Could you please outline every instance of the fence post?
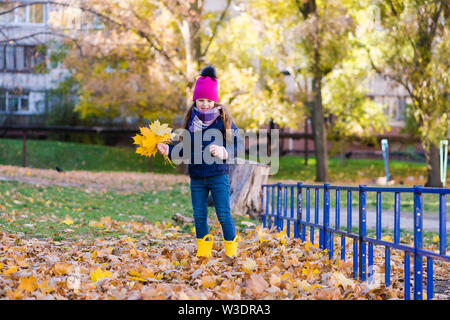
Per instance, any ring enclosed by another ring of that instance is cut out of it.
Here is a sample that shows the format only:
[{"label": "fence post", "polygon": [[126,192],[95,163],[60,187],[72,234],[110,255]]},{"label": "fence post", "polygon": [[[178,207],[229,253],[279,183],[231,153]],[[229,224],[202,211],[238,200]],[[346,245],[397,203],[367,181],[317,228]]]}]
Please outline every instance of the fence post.
[{"label": "fence post", "polygon": [[410,300],[410,256],[409,252],[405,251],[404,252],[404,299],[406,300]]},{"label": "fence post", "polygon": [[366,244],[364,240],[366,236],[366,191],[364,191],[365,185],[360,185],[359,188],[359,253],[359,276],[361,281],[366,281]]},{"label": "fence post", "polygon": [[[290,187],[290,218],[293,219],[294,217],[294,187]],[[288,224],[287,230],[287,234],[289,238],[290,236],[290,220],[287,220],[287,226]],[[296,224],[294,222],[294,236],[295,234],[295,228]]]},{"label": "fence post", "polygon": [[427,257],[427,299],[430,300],[432,299],[434,295],[433,290],[433,259],[429,257]]},{"label": "fence post", "polygon": [[272,188],[272,195],[271,200],[272,204],[271,209],[271,215],[268,220],[268,228],[271,229],[272,225],[272,221],[276,219],[274,219],[275,201],[275,185],[272,185],[271,190]]},{"label": "fence post", "polygon": [[[302,183],[298,181],[297,186],[297,220],[295,224],[294,231],[294,237],[296,238],[300,237],[299,228],[299,221],[302,221],[303,216],[302,215]],[[301,224],[301,237],[302,241],[305,241],[304,236],[304,232],[305,226]]]},{"label": "fence post", "polygon": [[265,218],[265,214],[268,212],[266,211],[265,213],[264,207],[264,188],[265,187],[261,186],[260,196],[261,202],[261,215],[263,227],[264,228],[266,227]]},{"label": "fence post", "polygon": [[423,220],[422,213],[422,195],[418,189],[422,186],[416,185],[414,187],[414,300],[422,300],[422,257],[417,251],[418,249],[422,249],[422,224]]},{"label": "fence post", "polygon": [[394,212],[394,243],[398,244],[400,241],[400,210],[401,206],[400,202],[401,200],[399,191],[395,193]]},{"label": "fence post", "polygon": [[[311,217],[310,206],[311,206],[310,201],[310,188],[306,188],[306,221],[309,222],[313,219]],[[314,241],[314,228],[312,227],[309,228],[310,232],[310,242],[313,243]]]},{"label": "fence post", "polygon": [[447,242],[446,235],[446,223],[447,219],[446,206],[446,195],[444,194],[440,194],[439,197],[439,246],[439,250],[441,255],[445,255],[446,253]]},{"label": "fence post", "polygon": [[[281,227],[280,231],[282,231],[284,228],[284,219],[287,218],[287,212],[288,194],[288,187],[285,185],[283,189],[284,189],[284,193],[283,208],[281,220]],[[286,220],[286,227],[288,230],[290,226],[289,224],[289,220]]]},{"label": "fence post", "polygon": [[323,244],[322,242],[323,248],[321,249],[326,249],[330,252],[329,242],[330,238],[328,229],[329,225],[330,205],[330,197],[329,184],[324,184],[324,196],[323,217]]},{"label": "fence post", "polygon": [[277,215],[275,223],[278,232],[282,231],[280,229],[281,212],[282,208],[281,197],[281,183],[280,181],[277,185],[278,188],[277,193]]},{"label": "fence post", "polygon": [[[314,221],[315,225],[319,225],[319,188],[314,188],[315,194],[315,205],[314,209],[315,215]],[[322,241],[323,243],[323,231],[321,228],[317,228],[319,229],[319,248],[323,248]]]},{"label": "fence post", "polygon": [[26,144],[27,134],[27,130],[23,130],[23,138],[22,155],[22,167],[26,167]]}]

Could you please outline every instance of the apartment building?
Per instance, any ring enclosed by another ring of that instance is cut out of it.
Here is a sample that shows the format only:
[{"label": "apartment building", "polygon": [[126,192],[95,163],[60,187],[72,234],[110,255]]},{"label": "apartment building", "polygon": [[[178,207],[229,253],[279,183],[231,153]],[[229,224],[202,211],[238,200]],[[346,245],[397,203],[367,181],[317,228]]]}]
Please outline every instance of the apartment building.
[{"label": "apartment building", "polygon": [[21,1],[19,2],[0,2],[0,51],[0,124],[23,124],[42,123],[45,114],[49,107],[48,90],[57,87],[60,80],[64,78],[66,71],[60,66],[51,65],[48,58],[53,46],[59,39],[52,33],[48,24],[48,20],[51,9],[48,4],[27,4],[31,1]]}]

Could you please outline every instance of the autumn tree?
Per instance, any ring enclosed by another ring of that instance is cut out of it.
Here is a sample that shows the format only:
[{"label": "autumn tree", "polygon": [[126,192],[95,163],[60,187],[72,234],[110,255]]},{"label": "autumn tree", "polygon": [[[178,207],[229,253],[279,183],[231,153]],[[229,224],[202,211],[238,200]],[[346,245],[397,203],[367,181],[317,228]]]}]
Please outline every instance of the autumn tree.
[{"label": "autumn tree", "polygon": [[[356,30],[356,26],[350,12],[354,3],[350,1],[293,0],[289,1],[270,0],[272,1],[252,0],[254,16],[264,23],[276,45],[271,48],[270,54],[276,53],[279,65],[289,71],[295,81],[297,89],[297,99],[302,101],[312,121],[314,140],[316,164],[316,181],[328,181],[328,161],[327,138],[330,129],[335,134],[342,136],[346,133],[368,134],[382,129],[384,120],[381,114],[381,108],[373,103],[369,102],[362,87],[363,81],[368,75],[364,63],[358,68],[360,54],[357,51],[351,38]],[[332,124],[326,121],[333,113],[336,121]]]},{"label": "autumn tree", "polygon": [[[81,83],[79,110],[86,116],[106,116],[110,117],[136,115],[140,118],[154,116],[158,113],[168,118],[177,113],[184,112],[183,104],[188,105],[198,72],[205,63],[205,57],[216,34],[226,17],[232,0],[226,0],[221,8],[208,13],[208,19],[203,22],[205,1],[201,0],[168,1],[152,0],[113,1],[97,0],[60,0],[58,1],[30,1],[26,3],[15,3],[8,8],[8,12],[37,3],[44,3],[50,5],[50,23],[54,35],[67,35],[62,40],[66,39],[69,52],[65,55],[61,55],[64,64],[73,71],[73,76]],[[34,37],[37,33],[31,33],[26,37]]]},{"label": "autumn tree", "polygon": [[448,25],[449,5],[447,1],[409,0],[411,1],[385,0],[372,3],[367,1],[362,4],[372,8],[372,18],[374,22],[372,28],[368,28],[365,36],[360,38],[360,42],[366,49],[374,70],[388,77],[406,89],[412,101],[408,111],[416,125],[425,153],[428,174],[425,186],[434,187],[441,186],[439,175],[439,140],[444,139],[449,134],[450,120],[450,112],[448,79],[450,59],[450,54]]},{"label": "autumn tree", "polygon": [[304,112],[301,101],[295,101],[290,98],[279,61],[283,58],[274,49],[277,45],[275,28],[269,28],[254,15],[252,3],[239,2],[241,11],[233,16],[219,31],[206,57],[207,61],[217,66],[221,72],[220,81],[220,89],[221,101],[230,106],[233,116],[241,126],[250,130],[257,130],[268,123],[272,119],[277,123],[283,126],[295,127],[303,120]]}]

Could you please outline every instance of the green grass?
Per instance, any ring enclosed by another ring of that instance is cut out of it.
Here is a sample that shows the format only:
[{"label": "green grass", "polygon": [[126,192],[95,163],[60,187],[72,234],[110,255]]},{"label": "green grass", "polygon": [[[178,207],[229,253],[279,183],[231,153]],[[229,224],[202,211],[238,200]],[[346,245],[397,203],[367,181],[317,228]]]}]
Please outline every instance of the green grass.
[{"label": "green grass", "polygon": [[[172,190],[124,194],[112,192],[89,192],[77,188],[54,186],[36,186],[14,181],[9,182],[0,182],[0,212],[4,211],[0,218],[0,226],[8,231],[19,232],[32,236],[57,238],[61,236],[73,238],[91,236],[97,236],[105,232],[97,227],[88,226],[91,221],[100,221],[102,217],[108,217],[112,220],[119,221],[145,221],[154,222],[169,221],[176,212],[186,215],[190,214],[190,195],[188,191],[188,185],[180,183],[173,185]],[[69,217],[75,222],[71,226],[60,222]],[[118,233],[116,229],[109,235],[127,234],[126,230]],[[63,232],[66,228],[73,229],[71,233]]]},{"label": "green grass", "polygon": [[[148,172],[148,159],[135,153],[135,148],[130,141],[130,147],[113,147],[76,143],[40,140],[27,140],[27,166],[35,168],[53,169],[57,166],[66,171],[74,170]],[[338,158],[329,158],[329,168],[330,184],[348,184],[355,185],[359,183],[365,183],[370,179],[385,176],[383,159],[349,159],[342,165]],[[304,158],[300,156],[284,156],[279,159],[279,171],[269,179],[273,180],[282,180],[286,179],[307,182],[313,182],[315,178],[315,158],[308,158],[308,166],[304,166]],[[397,183],[401,181],[406,185],[424,182],[426,175],[426,168],[425,163],[420,163],[391,160],[389,164],[390,172]],[[0,164],[7,165],[22,166],[22,140],[6,139],[0,139]],[[158,154],[152,161],[153,173],[163,173],[180,174],[178,170],[165,163],[163,157]]]},{"label": "green grass", "polygon": [[[367,179],[372,179],[385,176],[384,161],[381,159],[348,159],[342,165],[339,158],[334,158],[330,157],[328,163],[330,183],[337,184],[341,184],[345,183],[354,185],[361,181],[367,181]],[[316,163],[314,158],[308,158],[308,165],[305,167],[304,158],[299,156],[282,156],[279,161],[279,171],[271,178],[275,180],[280,179],[290,179],[300,181],[315,181],[315,167]],[[425,163],[421,163],[389,160],[389,171],[393,178],[398,184],[401,180],[405,185],[413,183],[408,178],[411,177],[416,181],[421,175],[423,180],[426,176],[426,167]]]},{"label": "green grass", "polygon": [[[188,183],[174,183],[171,190],[159,191],[154,190],[145,192],[122,194],[110,191],[90,192],[79,188],[55,186],[37,186],[15,181],[0,182],[0,228],[12,232],[34,237],[45,238],[49,237],[55,240],[91,238],[110,236],[116,237],[126,235],[136,238],[145,235],[145,229],[140,230],[139,225],[145,222],[169,222],[176,212],[188,217],[192,217],[192,209]],[[90,225],[93,221],[100,222],[104,217],[109,217],[111,221],[137,223],[133,228],[126,224],[121,224],[116,228],[100,228],[94,225]],[[244,226],[239,223],[243,221],[251,221],[247,218],[237,217],[235,221],[239,231],[243,230]],[[216,224],[217,220],[213,208],[209,208],[209,216]],[[185,224],[182,231],[190,232],[194,224]],[[62,222],[68,218],[72,219],[73,224],[68,225]]]},{"label": "green grass", "polygon": [[[54,186],[40,187],[14,182],[0,182],[0,222],[2,228],[12,231],[22,232],[28,235],[59,238],[67,235],[63,230],[69,228],[75,230],[66,236],[72,237],[81,237],[86,235],[97,236],[105,232],[94,227],[89,227],[89,221],[108,216],[113,220],[124,221],[169,221],[175,212],[188,216],[192,216],[189,191],[183,192],[187,185],[178,184],[170,191],[152,191],[127,195],[111,192],[98,192],[88,193],[80,189]],[[136,154],[134,146],[130,143],[130,147],[116,147],[52,141],[27,140],[27,165],[34,168],[53,169],[57,166],[65,170],[148,172],[148,159]],[[353,159],[347,160],[342,166],[338,158],[329,158],[330,183],[336,185],[356,185],[384,175],[384,160]],[[293,180],[313,183],[315,176],[315,158],[308,158],[308,166],[304,166],[304,158],[296,156],[285,156],[280,158],[279,171],[269,180]],[[410,177],[426,176],[425,164],[391,160],[389,164],[390,171],[396,181],[403,180],[407,186]],[[0,139],[0,164],[20,166],[22,159],[22,140]],[[164,159],[159,155],[152,160],[153,172],[179,174],[179,171],[164,163]],[[424,195],[424,211],[438,212],[438,199],[431,199],[432,195]],[[413,210],[413,200],[410,195],[402,194],[401,205],[402,212]],[[392,194],[383,194],[382,210],[393,210],[394,199]],[[369,208],[376,208],[376,193],[368,193],[367,204]],[[77,222],[70,226],[60,223],[68,215]],[[341,211],[346,208],[346,192],[341,192]],[[358,203],[357,193],[353,193],[353,205]],[[335,191],[331,195],[331,204],[334,209]],[[311,192],[311,211],[314,207],[314,196]],[[237,225],[241,228],[240,221],[251,219],[238,218]],[[210,217],[214,219],[215,215],[210,213]],[[448,204],[446,212],[450,212]],[[186,230],[192,226],[185,226]]]},{"label": "green grass", "polygon": [[[99,171],[111,171],[148,172],[148,159],[135,153],[135,149],[130,142],[130,147],[112,147],[97,145],[41,140],[27,140],[27,148],[26,159],[28,167],[47,169],[53,169],[57,166],[66,171],[76,170]],[[7,165],[22,166],[22,140],[6,139],[0,139],[0,164]],[[179,174],[177,170],[169,165],[165,164],[162,156],[158,154],[152,161],[153,172]]]}]

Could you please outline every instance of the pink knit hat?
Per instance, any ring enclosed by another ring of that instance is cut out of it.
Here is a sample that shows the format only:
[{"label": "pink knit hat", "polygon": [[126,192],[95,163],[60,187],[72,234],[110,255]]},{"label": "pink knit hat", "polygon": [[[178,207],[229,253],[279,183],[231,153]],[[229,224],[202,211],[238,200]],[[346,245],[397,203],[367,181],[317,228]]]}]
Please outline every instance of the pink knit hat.
[{"label": "pink knit hat", "polygon": [[197,79],[193,95],[193,101],[204,98],[205,99],[213,100],[217,103],[219,102],[218,95],[218,82],[216,77],[215,68],[212,66],[206,66],[201,72],[201,76]]}]

